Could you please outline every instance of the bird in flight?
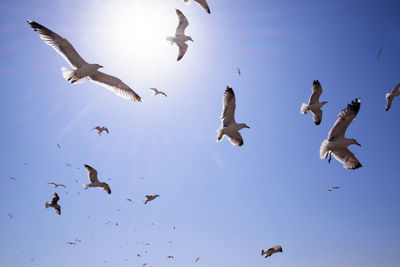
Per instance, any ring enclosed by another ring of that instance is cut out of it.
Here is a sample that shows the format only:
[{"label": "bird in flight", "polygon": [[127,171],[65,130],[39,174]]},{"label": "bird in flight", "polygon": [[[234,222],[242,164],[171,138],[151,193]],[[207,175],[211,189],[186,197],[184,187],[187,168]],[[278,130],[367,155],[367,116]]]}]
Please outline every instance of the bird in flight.
[{"label": "bird in flight", "polygon": [[72,245],[76,245],[76,243],[74,242],[67,242],[66,244]]},{"label": "bird in flight", "polygon": [[[196,2],[209,14],[210,14],[210,9],[206,0],[193,0]],[[185,0],[183,1],[187,4],[190,4],[190,0]]]},{"label": "bird in flight", "polygon": [[398,90],[400,87],[400,83],[398,83],[394,88],[391,93],[387,93],[386,96],[387,103],[386,104],[386,110],[387,112],[390,108],[392,104],[394,98],[400,95],[400,92]]},{"label": "bird in flight", "polygon": [[88,176],[89,178],[90,184],[83,184],[86,190],[89,187],[97,187],[102,188],[109,194],[111,194],[111,190],[108,184],[104,182],[99,182],[97,175],[97,171],[95,169],[88,165],[84,164],[84,166],[88,172]]},{"label": "bird in flight", "polygon": [[97,70],[104,67],[98,64],[89,64],[81,57],[68,40],[45,27],[29,19],[27,23],[39,34],[40,38],[55,49],[70,65],[73,69],[62,67],[62,74],[65,79],[72,84],[83,82],[88,79],[110,90],[120,97],[134,101],[141,102],[140,96],[118,78],[99,71]]},{"label": "bird in flight", "polygon": [[171,44],[175,43],[179,48],[179,53],[177,59],[177,61],[181,60],[182,58],[185,54],[187,50],[188,46],[186,43],[189,40],[193,42],[192,38],[190,36],[186,36],[184,32],[189,23],[187,19],[182,12],[178,9],[176,9],[176,12],[178,16],[179,22],[177,29],[174,37],[167,37],[166,39],[171,42]]},{"label": "bird in flight", "polygon": [[240,68],[237,68],[237,72],[239,76],[241,76],[241,72]]},{"label": "bird in flight", "polygon": [[9,177],[10,180],[16,180],[16,178],[14,177]]},{"label": "bird in flight", "polygon": [[165,92],[161,91],[160,91],[156,88],[149,88],[154,91],[154,94],[153,95],[155,96],[159,94],[164,95],[166,98],[167,96],[167,94]]},{"label": "bird in flight", "polygon": [[95,128],[98,132],[98,135],[101,135],[104,130],[108,135],[109,133],[109,132],[108,128],[104,127],[96,126],[96,127],[91,130],[95,130]]},{"label": "bird in flight", "polygon": [[221,117],[220,116],[221,122],[221,127],[218,131],[217,142],[219,142],[225,135],[229,139],[232,145],[237,146],[243,146],[243,139],[239,131],[244,128],[251,128],[244,123],[236,123],[235,118],[234,119],[236,104],[236,100],[234,92],[231,87],[227,86],[224,94],[223,101],[223,107]]},{"label": "bird in flight", "polygon": [[332,186],[334,187],[328,188],[329,193],[330,191],[331,193],[331,191],[339,189],[341,187],[336,186]]},{"label": "bird in flight", "polygon": [[58,143],[57,146],[60,150],[61,148],[61,147]]},{"label": "bird in flight", "polygon": [[267,258],[274,254],[278,252],[283,252],[282,247],[279,245],[273,247],[266,250],[262,249],[261,254],[262,256],[266,255],[265,258]]},{"label": "bird in flight", "polygon": [[125,200],[128,200],[126,201],[132,202],[132,199],[129,198]]},{"label": "bird in flight", "polygon": [[10,213],[8,213],[8,215],[10,218],[11,220],[13,217],[11,213]]},{"label": "bird in flight", "polygon": [[322,117],[322,109],[321,111],[322,106],[329,102],[325,101],[321,102],[319,102],[319,98],[322,93],[322,87],[318,80],[314,80],[313,83],[312,89],[312,93],[309,99],[308,104],[303,103],[301,107],[300,113],[302,114],[306,114],[310,109],[313,114],[313,120],[315,124],[315,125],[319,125],[321,123]]},{"label": "bird in flight", "polygon": [[160,197],[160,196],[156,194],[151,194],[153,195],[148,195],[144,196],[146,197],[146,201],[145,199],[144,204],[146,204],[151,201],[152,201],[158,197]]},{"label": "bird in flight", "polygon": [[383,45],[382,47],[381,45],[378,51],[377,58],[379,59],[381,54],[382,54]]},{"label": "bird in flight", "polygon": [[166,258],[173,259],[174,259],[174,256],[169,256]]},{"label": "bird in flight", "polygon": [[54,185],[55,188],[60,187],[58,186],[66,188],[66,186],[62,184],[57,184],[53,182],[49,182],[51,183],[46,183],[49,184]]},{"label": "bird in flight", "polygon": [[69,167],[71,167],[71,164],[67,163],[65,164]]},{"label": "bird in flight", "polygon": [[359,161],[351,151],[347,147],[352,144],[356,145],[361,146],[356,140],[352,138],[350,139],[345,137],[345,133],[347,129],[350,124],[359,112],[361,100],[358,98],[353,101],[344,109],[339,113],[338,118],[328,135],[328,139],[324,140],[321,145],[320,150],[320,158],[323,159],[329,157],[328,163],[330,163],[332,154],[338,161],[342,163],[344,168],[353,170],[362,167],[361,163]]},{"label": "bird in flight", "polygon": [[51,202],[52,203],[46,202],[45,205],[46,208],[51,207],[52,207],[57,211],[55,212],[59,215],[61,215],[61,206],[57,203],[59,200],[60,199],[57,193],[54,193],[53,198]]},{"label": "bird in flight", "polygon": [[196,257],[195,262],[197,262],[201,259],[199,257]]}]

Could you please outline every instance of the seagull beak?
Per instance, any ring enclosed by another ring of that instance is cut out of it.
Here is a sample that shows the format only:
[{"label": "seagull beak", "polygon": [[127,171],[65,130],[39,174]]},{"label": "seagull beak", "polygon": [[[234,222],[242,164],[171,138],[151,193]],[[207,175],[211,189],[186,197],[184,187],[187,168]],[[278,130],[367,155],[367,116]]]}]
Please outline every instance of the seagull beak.
[{"label": "seagull beak", "polygon": [[250,129],[250,127],[249,126],[245,127]]},{"label": "seagull beak", "polygon": [[101,68],[105,68],[102,66],[98,67]]},{"label": "seagull beak", "polygon": [[357,144],[360,148],[361,147],[361,143],[360,145],[357,141],[356,146]]}]

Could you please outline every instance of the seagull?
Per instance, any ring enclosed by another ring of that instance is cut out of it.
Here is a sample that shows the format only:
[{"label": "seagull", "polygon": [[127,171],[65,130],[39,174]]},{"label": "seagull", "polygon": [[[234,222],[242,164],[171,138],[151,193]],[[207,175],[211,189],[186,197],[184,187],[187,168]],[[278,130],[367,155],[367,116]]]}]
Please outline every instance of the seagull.
[{"label": "seagull", "polygon": [[61,148],[61,147],[58,143],[57,146],[60,150]]},{"label": "seagull", "polygon": [[243,146],[243,139],[239,131],[240,129],[245,128],[251,128],[244,123],[236,123],[234,116],[236,105],[236,101],[234,92],[231,87],[227,86],[224,94],[223,101],[223,106],[222,113],[220,118],[222,123],[221,127],[218,131],[217,142],[218,142],[226,135],[230,141],[232,145],[237,146]]},{"label": "seagull", "polygon": [[69,167],[71,167],[71,164],[67,163],[65,164]]},{"label": "seagull", "polygon": [[54,185],[55,188],[60,187],[58,186],[66,188],[66,186],[62,184],[57,184],[53,182],[49,182],[51,183],[46,183],[49,184]]},{"label": "seagull", "polygon": [[146,204],[151,201],[157,198],[157,197],[161,197],[160,196],[156,194],[151,194],[153,195],[148,195],[144,196],[146,197],[146,201],[145,199],[144,204]]},{"label": "seagull", "polygon": [[174,256],[169,256],[166,258],[173,259],[174,259]]},{"label": "seagull", "polygon": [[57,193],[54,193],[54,196],[51,202],[52,203],[46,202],[45,205],[46,208],[51,207],[52,207],[57,211],[55,212],[59,215],[61,215],[61,206],[56,203],[60,200],[58,199],[60,199]]},{"label": "seagull", "polygon": [[191,37],[184,34],[184,32],[189,23],[187,19],[179,9],[175,9],[178,16],[179,22],[179,24],[176,30],[175,37],[167,37],[166,40],[171,42],[171,44],[175,43],[179,48],[179,53],[177,59],[177,61],[181,60],[182,58],[185,54],[187,50],[188,46],[185,41],[193,41]]},{"label": "seagull", "polygon": [[91,130],[95,130],[95,128],[98,132],[98,135],[101,135],[104,130],[108,135],[109,133],[109,132],[108,128],[104,127],[96,126],[96,127]]},{"label": "seagull", "polygon": [[132,199],[129,198],[125,200],[128,200],[126,201],[132,202]]},{"label": "seagull", "polygon": [[332,187],[327,190],[330,192],[333,190],[336,190],[340,188],[341,187],[335,186]]},{"label": "seagull", "polygon": [[322,93],[322,89],[321,85],[318,80],[314,80],[313,83],[312,89],[312,93],[309,99],[308,105],[304,103],[302,104],[300,112],[302,114],[306,114],[310,109],[313,114],[313,120],[315,124],[315,125],[319,125],[321,123],[322,117],[322,109],[321,111],[322,106],[329,102],[325,101],[321,102],[319,102],[319,98]]},{"label": "seagull", "polygon": [[30,165],[29,164],[24,162],[23,164],[26,166]]},{"label": "seagull", "polygon": [[195,262],[198,262],[200,259],[198,256],[195,260]]},{"label": "seagull", "polygon": [[137,253],[137,257],[140,257],[142,255],[138,254]]},{"label": "seagull", "polygon": [[378,60],[379,58],[382,53],[383,46],[380,46],[377,56]]},{"label": "seagull", "polygon": [[241,75],[241,71],[240,68],[237,68],[237,72],[239,76]]},{"label": "seagull", "polygon": [[11,213],[10,213],[8,213],[8,215],[10,218],[11,220],[13,217]]},{"label": "seagull", "polygon": [[96,64],[89,64],[81,57],[68,40],[64,38],[45,27],[31,20],[26,21],[39,35],[41,39],[51,46],[70,64],[73,69],[68,69],[63,66],[61,70],[64,78],[71,83],[79,83],[89,79],[94,82],[105,87],[121,97],[134,101],[141,102],[140,96],[118,78],[98,71],[99,68],[103,68],[103,66]]},{"label": "seagull", "polygon": [[[210,9],[206,0],[193,0],[196,2],[209,14],[210,14]],[[190,4],[190,1],[188,0],[184,0],[184,1],[186,4]]]},{"label": "seagull", "polygon": [[400,92],[398,90],[400,87],[400,83],[398,83],[394,88],[391,93],[387,93],[386,96],[387,103],[386,106],[386,110],[387,112],[390,108],[392,104],[394,97],[398,96],[399,94],[400,96]]},{"label": "seagull", "polygon": [[95,169],[88,165],[84,164],[84,166],[88,172],[88,176],[89,178],[90,184],[83,184],[86,190],[89,187],[97,187],[102,188],[109,194],[111,194],[111,190],[108,184],[104,182],[99,182],[97,175],[97,171]]},{"label": "seagull", "polygon": [[266,250],[262,249],[261,253],[262,257],[263,255],[267,255],[264,257],[267,258],[274,254],[278,252],[283,252],[282,247],[279,245],[273,247]]},{"label": "seagull", "polygon": [[349,139],[345,137],[345,133],[347,128],[359,112],[361,100],[357,98],[349,104],[348,104],[346,108],[342,110],[338,116],[338,120],[336,121],[333,127],[330,131],[328,135],[328,139],[324,140],[321,145],[320,150],[320,158],[323,159],[329,157],[328,163],[330,163],[332,153],[338,161],[342,163],[344,168],[351,169],[353,170],[362,167],[361,163],[359,161],[351,151],[347,147],[352,144],[355,144],[361,147],[361,145],[353,138]]},{"label": "seagull", "polygon": [[10,180],[16,180],[16,178],[14,177],[9,177]]},{"label": "seagull", "polygon": [[165,92],[161,91],[160,91],[156,88],[149,88],[154,91],[154,94],[153,95],[155,96],[159,94],[161,94],[165,96],[166,98],[167,96],[167,94]]},{"label": "seagull", "polygon": [[72,245],[76,245],[76,243],[74,242],[67,242],[66,244]]}]

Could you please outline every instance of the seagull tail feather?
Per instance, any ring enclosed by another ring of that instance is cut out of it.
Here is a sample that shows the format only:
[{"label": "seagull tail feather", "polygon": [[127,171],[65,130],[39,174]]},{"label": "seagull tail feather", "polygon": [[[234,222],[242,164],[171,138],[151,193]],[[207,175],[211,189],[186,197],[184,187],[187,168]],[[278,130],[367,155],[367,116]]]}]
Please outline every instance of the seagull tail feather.
[{"label": "seagull tail feather", "polygon": [[217,130],[218,134],[217,138],[217,142],[221,141],[221,140],[223,137],[223,133],[222,129],[218,129],[220,130]]},{"label": "seagull tail feather", "polygon": [[65,68],[67,67],[62,67],[61,69],[63,77],[69,82],[72,83],[76,83],[76,84],[84,82],[86,79],[87,78],[82,78],[77,75],[75,71],[76,70]]},{"label": "seagull tail feather", "polygon": [[308,112],[309,108],[309,106],[307,104],[303,103],[302,104],[300,112],[302,114],[306,114]]},{"label": "seagull tail feather", "polygon": [[174,38],[173,40],[173,37],[166,37],[166,40],[172,42],[173,42]]},{"label": "seagull tail feather", "polygon": [[323,159],[327,157],[329,152],[328,146],[329,142],[328,140],[324,140],[321,145],[320,150],[320,158]]}]

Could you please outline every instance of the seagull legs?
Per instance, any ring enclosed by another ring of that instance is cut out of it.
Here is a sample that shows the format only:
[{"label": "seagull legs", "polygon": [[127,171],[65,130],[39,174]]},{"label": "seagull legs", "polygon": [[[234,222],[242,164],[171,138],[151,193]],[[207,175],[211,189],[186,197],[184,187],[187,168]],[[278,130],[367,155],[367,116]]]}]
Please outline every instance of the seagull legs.
[{"label": "seagull legs", "polygon": [[329,156],[328,163],[332,162],[331,161],[331,156],[332,152],[329,152]]}]

